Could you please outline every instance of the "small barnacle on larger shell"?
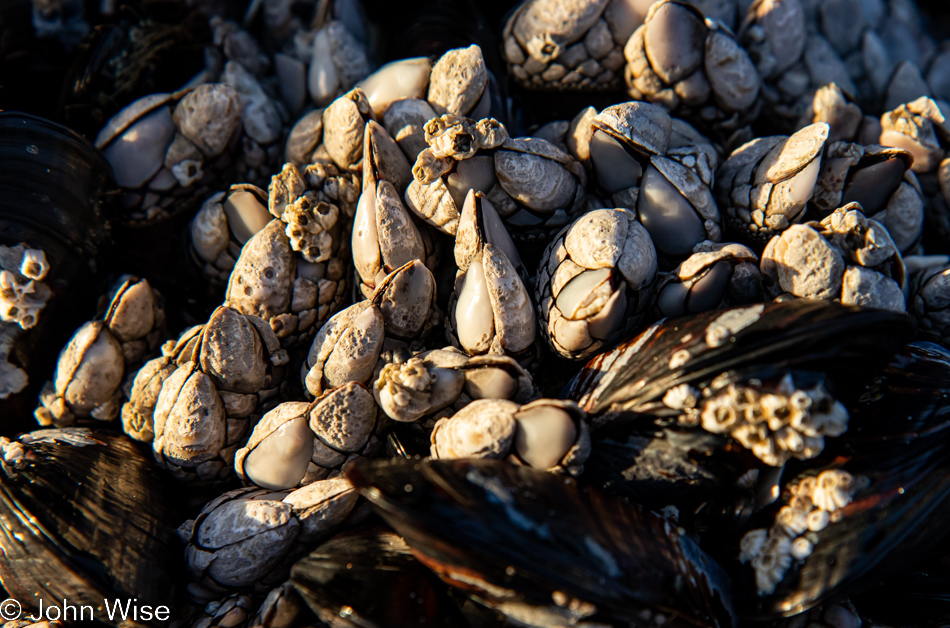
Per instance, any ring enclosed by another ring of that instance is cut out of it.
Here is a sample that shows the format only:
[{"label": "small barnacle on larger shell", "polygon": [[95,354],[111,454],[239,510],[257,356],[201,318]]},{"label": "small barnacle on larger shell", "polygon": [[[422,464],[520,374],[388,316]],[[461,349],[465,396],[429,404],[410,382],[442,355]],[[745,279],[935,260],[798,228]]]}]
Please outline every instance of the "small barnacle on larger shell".
[{"label": "small barnacle on larger shell", "polygon": [[43,281],[50,269],[43,250],[28,248],[24,243],[14,247],[0,246],[0,321],[14,323],[24,330],[34,326],[39,315],[52,293],[50,289]]},{"label": "small barnacle on larger shell", "polygon": [[700,403],[698,411],[703,429],[713,433],[727,433],[768,465],[780,467],[791,457],[806,459],[816,457],[824,449],[824,436],[839,436],[847,430],[848,412],[842,404],[833,399],[822,384],[806,389],[797,386],[790,373],[775,386],[764,387],[747,384],[733,384],[704,398]]}]

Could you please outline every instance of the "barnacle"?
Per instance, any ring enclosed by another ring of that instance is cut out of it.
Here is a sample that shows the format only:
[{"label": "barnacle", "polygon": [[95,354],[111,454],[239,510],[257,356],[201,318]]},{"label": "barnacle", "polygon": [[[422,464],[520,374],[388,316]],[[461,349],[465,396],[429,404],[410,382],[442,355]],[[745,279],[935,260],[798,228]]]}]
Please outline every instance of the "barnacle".
[{"label": "barnacle", "polygon": [[755,573],[757,589],[760,596],[771,594],[794,562],[806,559],[813,550],[813,542],[804,536],[807,531],[816,532],[826,528],[830,521],[830,514],[851,502],[856,491],[867,486],[866,479],[856,479],[849,472],[839,469],[827,469],[816,476],[809,476],[787,487],[793,498],[777,512],[774,525],[768,529],[756,529],[745,533],[740,544],[740,562],[745,563],[750,561]]},{"label": "barnacle", "polygon": [[787,373],[773,392],[769,392],[756,386],[732,383],[724,390],[703,399],[698,408],[703,429],[713,433],[727,433],[749,449],[766,464],[780,466],[791,457],[802,459],[812,458],[823,450],[825,436],[840,436],[847,429],[848,413],[843,405],[832,398],[821,383],[807,389],[797,388],[793,376]]},{"label": "barnacle", "polygon": [[28,329],[34,326],[40,313],[51,295],[49,287],[42,282],[50,267],[42,250],[28,248],[23,244],[13,247],[0,246],[0,320],[17,324],[23,329]]}]

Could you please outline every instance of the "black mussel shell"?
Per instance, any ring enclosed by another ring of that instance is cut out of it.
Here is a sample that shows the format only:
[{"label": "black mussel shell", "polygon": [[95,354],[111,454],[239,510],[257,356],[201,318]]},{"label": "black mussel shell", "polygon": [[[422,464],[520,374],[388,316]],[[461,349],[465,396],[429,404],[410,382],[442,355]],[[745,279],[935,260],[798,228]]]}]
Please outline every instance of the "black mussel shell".
[{"label": "black mussel shell", "polygon": [[[592,434],[591,455],[585,463],[584,480],[610,493],[624,497],[651,509],[658,510],[671,506],[677,509],[678,522],[706,540],[712,534],[733,535],[762,504],[761,487],[782,470],[766,466],[728,436],[713,434],[700,430],[672,426],[660,427],[651,425],[648,429],[630,428],[622,430],[600,430]],[[748,486],[737,482],[742,475],[755,468],[763,480]]]},{"label": "black mussel shell", "polygon": [[168,519],[163,484],[153,462],[142,454],[128,438],[80,428],[42,430],[21,436],[18,441],[4,442],[0,478],[0,581],[9,595],[25,606],[72,604],[92,606],[96,620],[118,626],[118,615],[110,622],[105,604],[133,599],[137,605],[166,606],[174,618],[177,610],[168,562],[181,556],[172,524]]},{"label": "black mussel shell", "polygon": [[553,625],[580,620],[611,625],[639,624],[657,619],[671,626],[732,626],[730,580],[702,550],[665,518],[643,508],[578,485],[575,480],[500,461],[488,460],[423,461],[392,460],[388,461],[359,461],[347,470],[347,477],[364,493],[382,517],[402,535],[418,558],[446,581],[470,593],[475,598],[526,625]]},{"label": "black mussel shell", "polygon": [[456,628],[467,624],[457,604],[449,595],[445,584],[417,560],[403,539],[389,529],[371,528],[344,532],[334,537],[295,564],[291,572],[291,579],[296,589],[319,618],[331,626],[359,626],[364,628],[398,626],[415,626]]},{"label": "black mussel shell", "polygon": [[108,219],[102,201],[111,177],[111,168],[99,151],[89,142],[68,128],[37,116],[16,112],[0,112],[0,192],[4,201],[0,206],[0,242],[10,245],[25,242],[45,250],[52,266],[60,254],[69,264],[94,271],[97,252],[108,235]]},{"label": "black mussel shell", "polygon": [[[926,557],[922,563],[909,572],[895,574],[852,600],[864,618],[872,620],[878,624],[890,626],[942,626],[950,615],[950,546],[945,541],[941,547]],[[901,600],[901,605],[894,604],[895,600]]]},{"label": "black mussel shell", "polygon": [[758,304],[708,312],[661,322],[614,350],[595,357],[568,386],[564,396],[577,400],[591,414],[611,413],[609,419],[594,417],[594,428],[619,417],[663,410],[659,399],[674,386],[688,384],[702,390],[717,376],[729,372],[737,378],[753,376],[766,379],[789,370],[808,370],[824,373],[844,384],[859,385],[912,338],[915,328],[912,317],[887,311],[845,306],[831,302],[801,299],[787,302]]},{"label": "black mussel shell", "polygon": [[[857,403],[850,406],[849,430],[845,437],[832,440],[814,466],[799,474],[789,474],[788,479],[794,482],[827,469],[844,469],[867,486],[857,491],[849,504],[834,513],[831,524],[817,532],[808,532],[815,548],[801,563],[793,564],[771,595],[754,596],[755,586],[737,587],[748,594],[737,602],[744,616],[763,618],[798,613],[841,593],[851,595],[880,581],[880,577],[895,574],[934,554],[950,537],[944,518],[950,513],[950,351],[931,343],[910,344],[865,388]],[[762,514],[774,516],[774,509]]]}]

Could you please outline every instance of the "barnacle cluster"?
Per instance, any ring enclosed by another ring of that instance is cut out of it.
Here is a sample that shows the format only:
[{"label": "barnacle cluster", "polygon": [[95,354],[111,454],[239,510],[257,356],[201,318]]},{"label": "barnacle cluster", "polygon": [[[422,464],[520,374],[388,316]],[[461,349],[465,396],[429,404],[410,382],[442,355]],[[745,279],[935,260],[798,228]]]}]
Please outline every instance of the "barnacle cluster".
[{"label": "barnacle cluster", "polygon": [[43,250],[33,249],[21,244],[14,247],[0,246],[0,302],[0,320],[17,324],[23,329],[28,329],[34,326],[41,311],[51,295],[49,287],[42,282],[50,269]]},{"label": "barnacle cluster", "polygon": [[741,540],[739,560],[744,563],[750,562],[755,572],[756,587],[760,596],[772,593],[794,562],[804,560],[812,551],[815,537],[809,534],[821,531],[837,518],[836,511],[850,504],[855,493],[867,487],[867,479],[854,477],[846,471],[831,469],[822,472],[816,476],[810,476],[788,487],[790,495],[787,504],[778,511],[773,526],[768,529],[755,529],[745,534]]},{"label": "barnacle cluster", "polygon": [[727,433],[763,461],[772,466],[780,466],[790,458],[806,459],[814,457],[824,449],[824,436],[838,437],[847,430],[848,413],[844,405],[834,399],[820,382],[808,388],[797,386],[791,374],[786,374],[774,389],[766,388],[749,383],[732,383],[699,403],[697,409],[702,428],[713,433]]},{"label": "barnacle cluster", "polygon": [[[193,606],[182,603],[181,626],[496,624],[497,615],[481,616],[471,600],[506,616],[513,624],[659,625],[674,620],[701,627],[775,618],[849,593],[849,585],[898,554],[921,512],[946,512],[946,410],[950,354],[915,337],[950,345],[950,48],[936,44],[912,0],[515,0],[360,4],[360,0],[254,0],[236,22],[237,4],[213,0],[142,2],[189,15],[182,25],[134,25],[128,42],[109,29],[70,27],[40,9],[32,17],[39,38],[75,46],[76,33],[91,31],[64,85],[62,121],[87,111],[89,142],[63,128],[69,150],[26,145],[17,130],[37,131],[46,122],[0,112],[0,193],[9,189],[8,145],[15,165],[39,171],[0,218],[0,400],[26,389],[46,437],[0,438],[0,581],[16,586],[22,529],[42,515],[4,515],[9,494],[45,485],[41,471],[60,468],[106,512],[146,511],[137,478],[118,473],[113,493],[94,460],[131,461],[128,440],[90,436],[75,424],[122,430],[178,483]],[[82,248],[82,231],[59,220],[85,214],[42,189],[59,157],[84,157],[89,220],[111,235]],[[31,387],[16,361],[46,347],[30,342],[76,309]],[[72,6],[80,23],[101,19],[116,28],[126,18],[108,1],[88,16],[78,9],[91,3],[34,1],[34,7]],[[160,53],[197,43],[192,66],[180,77]],[[95,312],[74,294],[62,270],[79,259],[85,275],[74,290],[90,298],[105,291]],[[741,537],[741,564],[723,563],[730,587],[705,549],[735,546]],[[381,591],[411,591],[419,602],[381,610]],[[351,529],[370,513],[368,499],[394,531]],[[863,562],[853,558],[879,536],[895,540]],[[72,512],[70,526],[109,536]],[[6,68],[8,27],[0,28],[0,67]],[[922,540],[913,549],[942,547],[946,533]],[[832,582],[821,570],[831,563],[844,575]]]}]

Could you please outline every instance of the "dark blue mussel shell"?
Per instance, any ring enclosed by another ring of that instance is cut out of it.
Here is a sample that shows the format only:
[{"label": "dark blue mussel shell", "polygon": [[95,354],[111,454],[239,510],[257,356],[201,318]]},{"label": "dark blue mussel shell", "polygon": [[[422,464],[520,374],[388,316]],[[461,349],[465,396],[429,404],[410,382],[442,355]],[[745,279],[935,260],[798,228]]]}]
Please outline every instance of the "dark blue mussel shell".
[{"label": "dark blue mussel shell", "polygon": [[347,470],[347,476],[374,505],[378,513],[403,537],[420,561],[449,583],[470,593],[474,598],[525,625],[650,625],[655,621],[670,626],[733,626],[729,578],[694,542],[663,517],[638,506],[579,485],[572,479],[494,460],[393,460],[389,461],[360,461]]},{"label": "dark blue mussel shell", "polygon": [[136,605],[167,606],[174,618],[181,610],[175,602],[171,562],[181,555],[166,506],[163,481],[151,460],[145,457],[128,438],[81,428],[42,430],[21,436],[22,456],[14,457],[6,444],[0,470],[0,581],[7,593],[24,606],[36,606],[41,599],[45,608],[68,600],[70,604],[93,606],[95,619],[108,623],[103,600],[136,599]]},{"label": "dark blue mussel shell", "polygon": [[[818,301],[800,300],[738,307],[660,322],[627,343],[594,358],[568,386],[564,396],[577,400],[592,416],[592,454],[586,465],[585,480],[657,510],[671,504],[680,510],[680,521],[705,538],[709,533],[730,534],[738,530],[762,503],[781,471],[767,466],[728,436],[676,424],[679,412],[664,405],[661,400],[669,389],[685,383],[702,390],[752,378],[765,382],[774,381],[786,373],[794,373],[797,382],[823,382],[846,406],[856,399],[866,383],[914,334],[914,321],[906,315]],[[739,478],[754,468],[762,475],[757,487],[736,486]],[[679,351],[690,357],[678,365],[670,359]],[[710,330],[719,326],[719,334],[711,345],[707,340]],[[722,334],[722,328],[734,329],[733,333]]]},{"label": "dark blue mussel shell", "polygon": [[[805,610],[836,595],[853,595],[879,582],[882,577],[898,574],[936,555],[950,537],[946,517],[950,510],[950,351],[930,343],[917,343],[907,346],[888,366],[864,388],[857,402],[850,406],[849,431],[840,438],[829,440],[825,453],[804,471],[787,475],[792,483],[827,469],[844,469],[856,477],[868,478],[867,487],[857,492],[829,526],[818,532],[808,532],[815,549],[801,564],[794,564],[772,594],[764,596],[749,595],[737,601],[743,615],[761,618],[792,614]],[[784,500],[762,513],[764,526]],[[754,586],[736,588],[747,592],[755,590]]]}]

